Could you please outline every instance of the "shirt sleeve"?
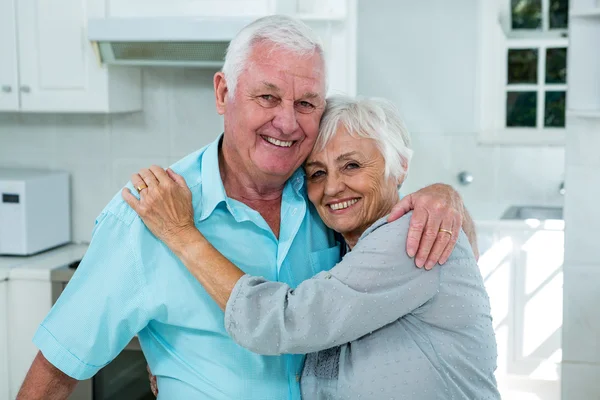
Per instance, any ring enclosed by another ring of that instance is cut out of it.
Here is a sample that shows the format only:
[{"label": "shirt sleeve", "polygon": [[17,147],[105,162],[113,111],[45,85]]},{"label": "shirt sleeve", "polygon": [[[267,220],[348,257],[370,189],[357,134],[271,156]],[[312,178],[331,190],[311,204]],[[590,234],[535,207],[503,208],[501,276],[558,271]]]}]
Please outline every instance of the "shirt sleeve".
[{"label": "shirt sleeve", "polygon": [[88,379],[116,357],[136,334],[146,326],[151,316],[151,306],[146,293],[147,289],[137,253],[138,246],[133,242],[130,226],[110,213],[104,213],[98,219],[89,248],[72,278],[56,303],[39,327],[33,340],[49,362],[66,374],[78,380]]},{"label": "shirt sleeve", "polygon": [[354,248],[330,272],[322,272],[301,283],[295,290],[283,283],[267,281],[262,278],[246,275],[238,281],[227,304],[225,318],[226,329],[237,343],[257,353],[271,355],[286,353],[308,353],[318,351],[349,342],[382,327],[419,308],[439,292],[440,268],[427,271],[416,267],[413,259],[406,254],[406,239],[409,219],[404,217],[389,224],[383,225],[360,240]]}]

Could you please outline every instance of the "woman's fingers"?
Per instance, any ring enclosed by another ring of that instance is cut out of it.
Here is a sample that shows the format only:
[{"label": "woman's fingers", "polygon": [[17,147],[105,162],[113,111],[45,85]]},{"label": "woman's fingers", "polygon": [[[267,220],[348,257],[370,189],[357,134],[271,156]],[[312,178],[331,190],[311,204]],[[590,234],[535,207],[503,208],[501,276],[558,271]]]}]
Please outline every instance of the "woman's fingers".
[{"label": "woman's fingers", "polygon": [[137,173],[136,173],[131,176],[131,181],[134,188],[139,192],[141,197],[143,191],[147,189],[147,186],[145,182],[141,176]]},{"label": "woman's fingers", "polygon": [[187,187],[187,184],[184,178],[173,171],[173,170],[169,168],[167,169],[167,173],[179,186],[183,187]]},{"label": "woman's fingers", "polygon": [[150,188],[158,186],[159,182],[157,178],[153,172],[149,169],[148,168],[144,168],[139,171],[139,174],[142,178],[146,185]]}]

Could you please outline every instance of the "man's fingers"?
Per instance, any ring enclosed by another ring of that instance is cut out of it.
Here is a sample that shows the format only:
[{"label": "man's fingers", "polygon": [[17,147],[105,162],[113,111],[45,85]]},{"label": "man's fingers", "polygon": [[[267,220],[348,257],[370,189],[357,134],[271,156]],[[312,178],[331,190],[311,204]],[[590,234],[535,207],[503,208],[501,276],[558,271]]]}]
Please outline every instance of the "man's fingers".
[{"label": "man's fingers", "polygon": [[450,238],[440,258],[439,263],[441,265],[445,264],[449,258],[457,242],[459,233],[453,231],[452,235]]},{"label": "man's fingers", "polygon": [[439,229],[436,239],[429,255],[426,262],[425,267],[428,270],[432,269],[438,261],[441,265],[440,259],[444,250],[446,249],[449,242],[453,233],[452,230],[452,222],[448,223],[442,223],[441,227],[445,227]]},{"label": "man's fingers", "polygon": [[122,196],[129,206],[137,212],[139,211],[139,207],[140,201],[133,195],[129,189],[130,188],[123,188],[122,192]]},{"label": "man's fingers", "polygon": [[413,209],[412,199],[412,195],[409,194],[397,203],[393,208],[389,216],[388,217],[387,222],[392,222],[400,218],[407,213]]},{"label": "man's fingers", "polygon": [[169,168],[167,169],[167,173],[179,186],[183,187],[187,187],[187,184],[184,178],[173,171],[173,170]]},{"label": "man's fingers", "polygon": [[451,232],[452,230],[452,235],[450,235],[450,239],[447,244],[439,260],[439,264],[441,265],[445,264],[453,251],[458,239],[459,234],[462,228],[462,219],[460,215],[456,215],[453,222]]},{"label": "man's fingers", "polygon": [[428,218],[427,212],[423,209],[419,210],[415,210],[411,217],[407,238],[407,253],[409,257],[413,257],[416,255],[421,243],[423,232]]},{"label": "man's fingers", "polygon": [[435,241],[437,237],[437,229],[434,228],[428,223],[425,230],[423,231],[420,242],[417,252],[415,262],[418,267],[424,267],[428,258]]}]

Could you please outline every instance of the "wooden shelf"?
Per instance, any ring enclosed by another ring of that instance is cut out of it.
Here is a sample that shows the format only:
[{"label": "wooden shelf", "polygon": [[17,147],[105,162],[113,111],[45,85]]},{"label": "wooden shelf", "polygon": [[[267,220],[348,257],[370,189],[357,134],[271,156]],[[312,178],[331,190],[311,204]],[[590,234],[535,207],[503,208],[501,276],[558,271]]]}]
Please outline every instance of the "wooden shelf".
[{"label": "wooden shelf", "polygon": [[570,11],[569,15],[572,17],[583,18],[591,18],[596,17],[600,18],[600,7],[596,7],[588,10],[574,10]]}]

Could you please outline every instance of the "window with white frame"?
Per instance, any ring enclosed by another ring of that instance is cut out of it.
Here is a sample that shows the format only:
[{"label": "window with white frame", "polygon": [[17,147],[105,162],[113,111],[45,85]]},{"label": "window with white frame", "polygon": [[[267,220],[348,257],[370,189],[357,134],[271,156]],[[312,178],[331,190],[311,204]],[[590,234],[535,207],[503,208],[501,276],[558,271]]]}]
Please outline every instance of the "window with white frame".
[{"label": "window with white frame", "polygon": [[493,1],[486,0],[482,6],[485,10],[482,16],[482,57],[480,65],[480,83],[482,87],[481,109],[482,127],[481,140],[504,143],[561,144],[564,138],[567,86],[568,18],[568,0],[501,0],[492,6]]}]

